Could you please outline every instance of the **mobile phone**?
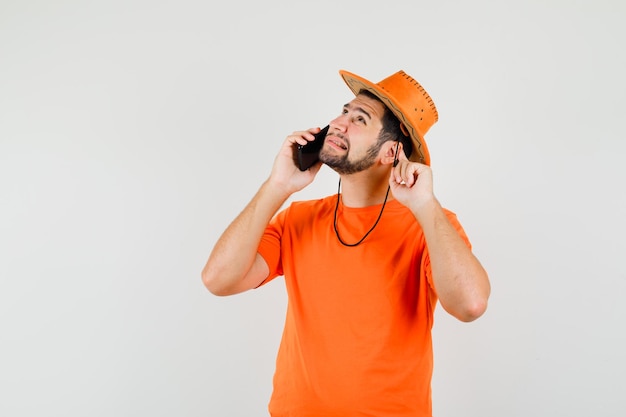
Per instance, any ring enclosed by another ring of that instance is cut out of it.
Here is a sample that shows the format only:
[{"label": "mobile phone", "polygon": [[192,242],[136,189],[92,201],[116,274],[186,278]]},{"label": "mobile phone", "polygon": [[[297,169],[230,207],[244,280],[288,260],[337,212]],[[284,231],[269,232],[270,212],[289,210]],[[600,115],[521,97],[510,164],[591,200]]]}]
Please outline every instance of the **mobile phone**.
[{"label": "mobile phone", "polygon": [[319,159],[318,155],[322,147],[327,133],[329,129],[329,125],[328,125],[315,135],[315,139],[309,142],[305,145],[297,145],[297,160],[300,171],[305,171],[317,162]]}]

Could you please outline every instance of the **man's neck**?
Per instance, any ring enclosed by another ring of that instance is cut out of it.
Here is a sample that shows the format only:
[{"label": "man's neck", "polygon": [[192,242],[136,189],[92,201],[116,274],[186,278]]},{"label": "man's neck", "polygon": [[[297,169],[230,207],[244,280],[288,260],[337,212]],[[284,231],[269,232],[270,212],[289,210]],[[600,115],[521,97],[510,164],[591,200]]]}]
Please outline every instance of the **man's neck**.
[{"label": "man's neck", "polygon": [[[384,202],[389,184],[389,172],[379,171],[381,172],[374,172],[368,170],[359,173],[341,176],[341,201],[344,206],[357,208],[370,206],[380,204]],[[394,199],[390,193],[388,200]]]}]

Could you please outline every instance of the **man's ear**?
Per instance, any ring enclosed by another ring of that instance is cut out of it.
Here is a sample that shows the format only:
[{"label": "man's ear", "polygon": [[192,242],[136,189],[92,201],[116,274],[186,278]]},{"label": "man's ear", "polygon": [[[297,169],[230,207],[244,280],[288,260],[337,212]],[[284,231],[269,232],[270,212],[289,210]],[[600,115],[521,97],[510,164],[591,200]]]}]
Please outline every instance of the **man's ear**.
[{"label": "man's ear", "polygon": [[387,141],[383,146],[383,156],[381,162],[384,164],[389,164],[393,165],[394,161],[396,158],[396,152],[398,153],[397,158],[399,161],[401,152],[403,152],[403,144],[399,141]]}]

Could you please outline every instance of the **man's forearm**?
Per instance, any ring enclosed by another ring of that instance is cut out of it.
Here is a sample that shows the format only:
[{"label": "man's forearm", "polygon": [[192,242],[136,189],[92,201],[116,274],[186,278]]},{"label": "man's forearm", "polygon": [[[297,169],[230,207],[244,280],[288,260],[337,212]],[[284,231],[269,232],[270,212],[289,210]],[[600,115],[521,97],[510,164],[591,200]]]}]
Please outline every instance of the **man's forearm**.
[{"label": "man's forearm", "polygon": [[424,205],[416,215],[423,229],[429,253],[433,280],[442,307],[451,314],[462,321],[472,321],[484,313],[490,292],[490,286],[487,274],[485,270],[450,222],[437,200],[433,199],[430,203]]},{"label": "man's forearm", "polygon": [[226,229],[216,243],[202,272],[203,283],[212,292],[219,295],[228,295],[256,287],[265,278],[258,269],[252,269],[254,263],[261,238],[268,223],[290,195],[272,187],[267,180],[243,210]]}]

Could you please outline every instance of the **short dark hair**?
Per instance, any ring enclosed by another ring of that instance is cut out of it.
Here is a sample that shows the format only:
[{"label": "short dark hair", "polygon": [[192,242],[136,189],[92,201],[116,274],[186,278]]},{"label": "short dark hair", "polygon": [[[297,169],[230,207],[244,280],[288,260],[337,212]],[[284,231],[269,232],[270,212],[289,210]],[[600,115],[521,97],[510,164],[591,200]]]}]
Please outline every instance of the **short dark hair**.
[{"label": "short dark hair", "polygon": [[407,158],[412,154],[413,148],[411,138],[403,133],[400,127],[401,123],[395,115],[382,101],[378,96],[366,89],[362,89],[358,93],[370,98],[379,101],[384,106],[384,113],[382,119],[382,128],[378,140],[380,144],[390,140],[396,141],[400,141],[403,145],[404,152]]}]

